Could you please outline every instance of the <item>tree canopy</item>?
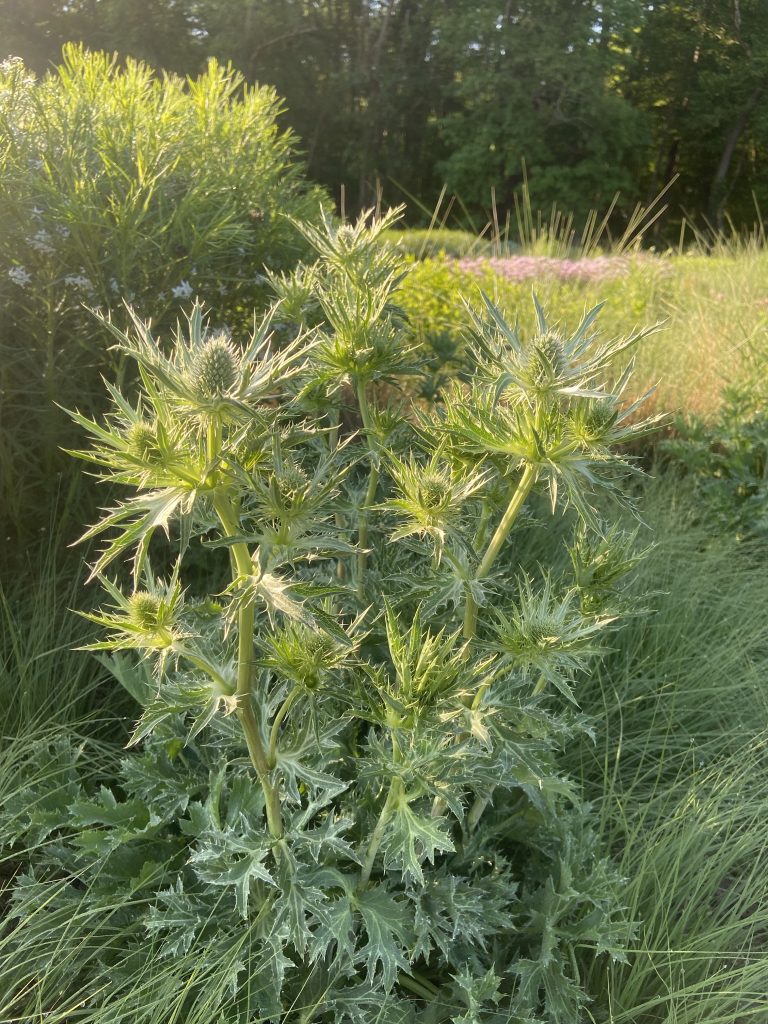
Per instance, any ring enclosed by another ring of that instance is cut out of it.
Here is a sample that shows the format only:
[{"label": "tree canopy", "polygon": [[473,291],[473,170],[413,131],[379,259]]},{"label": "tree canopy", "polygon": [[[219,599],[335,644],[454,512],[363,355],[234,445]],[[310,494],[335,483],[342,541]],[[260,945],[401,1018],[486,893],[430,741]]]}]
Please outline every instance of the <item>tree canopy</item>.
[{"label": "tree canopy", "polygon": [[668,230],[672,231],[682,215],[720,227],[730,215],[738,225],[750,224],[768,203],[768,181],[764,172],[768,148],[768,5],[762,0],[350,0],[129,0],[0,0],[0,56],[16,55],[39,74],[56,61],[66,40],[144,60],[159,69],[185,74],[199,73],[209,55],[230,62],[250,80],[274,85],[285,102],[285,120],[302,138],[311,175],[339,197],[343,189],[349,211],[368,205],[381,192],[388,202],[410,197],[412,214],[432,207],[444,184],[470,213],[484,215],[494,194],[501,209],[509,208],[526,166],[535,203],[543,208],[554,202],[579,217],[608,205],[616,190],[623,194],[619,210],[650,199],[677,175],[669,200]]}]

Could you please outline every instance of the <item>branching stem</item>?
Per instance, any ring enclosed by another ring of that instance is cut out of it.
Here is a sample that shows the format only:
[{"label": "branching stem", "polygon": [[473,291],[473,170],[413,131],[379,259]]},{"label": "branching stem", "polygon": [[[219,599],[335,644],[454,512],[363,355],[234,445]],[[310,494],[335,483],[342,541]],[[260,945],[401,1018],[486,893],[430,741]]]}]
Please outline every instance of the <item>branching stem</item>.
[{"label": "branching stem", "polygon": [[223,695],[231,695],[233,691],[231,683],[223,677],[219,671],[203,657],[189,650],[182,645],[174,644],[172,648],[175,654],[184,658],[211,678],[219,687]]},{"label": "branching stem", "polygon": [[400,972],[398,976],[398,984],[425,1000],[426,1001],[433,1002],[438,993],[438,989],[433,984],[423,977],[412,974],[407,974]]},{"label": "branching stem", "polygon": [[296,686],[290,691],[275,717],[271,728],[268,755],[268,763],[272,769],[276,762],[277,746],[280,728],[286,716],[294,702],[300,695],[302,691],[300,687]]},{"label": "branching stem", "polygon": [[[538,470],[533,464],[527,462],[525,468],[504,514],[491,539],[475,575],[475,580],[482,580],[488,575],[537,478]],[[466,602],[463,631],[466,639],[470,639],[475,635],[478,607],[472,594],[468,589]]]},{"label": "branching stem", "polygon": [[[268,826],[272,836],[278,840],[283,834],[279,793],[270,780],[270,766],[252,704],[253,641],[254,627],[254,607],[252,602],[243,605],[238,612],[238,647],[236,695],[237,699],[237,714],[243,731],[250,757],[264,792]],[[229,496],[219,494],[214,501],[215,510],[220,520],[225,537],[233,538],[239,535],[239,515]],[[254,569],[246,542],[235,542],[231,547],[236,568],[239,575],[248,577]]]},{"label": "branching stem", "polygon": [[379,481],[379,452],[364,380],[358,379],[356,389],[359,407],[370,457],[369,479],[364,502],[358,516],[357,588],[357,593],[360,600],[364,599],[364,580],[367,563],[367,550],[369,534],[369,510],[374,501]]},{"label": "branching stem", "polygon": [[402,783],[399,776],[395,776],[391,781],[388,795],[380,814],[370,840],[363,865],[359,886],[362,891],[368,884],[378,850],[382,840],[386,826],[399,799],[402,792]]}]

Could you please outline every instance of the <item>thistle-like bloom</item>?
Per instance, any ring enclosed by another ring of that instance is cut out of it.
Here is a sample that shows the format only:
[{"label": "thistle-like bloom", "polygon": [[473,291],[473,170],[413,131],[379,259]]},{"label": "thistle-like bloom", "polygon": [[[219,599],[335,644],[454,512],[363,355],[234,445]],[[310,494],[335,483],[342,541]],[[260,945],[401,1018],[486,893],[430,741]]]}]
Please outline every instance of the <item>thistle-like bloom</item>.
[{"label": "thistle-like bloom", "polygon": [[414,372],[412,342],[405,330],[405,318],[402,311],[393,301],[393,295],[404,276],[403,256],[382,240],[381,236],[401,214],[399,208],[371,224],[372,211],[364,212],[354,225],[336,225],[324,212],[322,228],[300,224],[296,224],[321,257],[322,272],[316,276],[314,293],[326,325],[312,354],[305,390],[319,387],[329,395],[345,385],[357,386],[375,380],[394,380],[398,374]]},{"label": "thistle-like bloom", "polygon": [[535,405],[546,399],[571,398],[601,398],[611,394],[610,379],[618,358],[659,327],[637,330],[628,337],[600,342],[591,330],[602,307],[602,303],[587,312],[574,332],[568,335],[548,323],[539,302],[534,295],[537,329],[530,339],[522,339],[517,324],[509,326],[499,308],[484,294],[485,315],[471,310],[476,338],[474,347],[479,376],[492,386],[496,401],[503,395],[509,404],[525,403]]},{"label": "thistle-like bloom", "polygon": [[87,619],[109,630],[111,634],[104,640],[92,643],[83,649],[92,650],[126,650],[130,649],[163,654],[167,653],[189,634],[180,626],[180,616],[183,605],[183,594],[179,580],[175,578],[167,585],[155,580],[149,581],[145,588],[126,595],[114,584],[104,577],[99,579],[112,600],[112,608],[92,613],[80,613]]},{"label": "thistle-like bloom", "polygon": [[640,421],[635,414],[651,392],[628,404],[623,398],[633,369],[632,359],[614,384],[615,360],[655,328],[636,332],[629,338],[600,344],[589,331],[601,306],[589,311],[573,335],[567,336],[549,327],[536,301],[538,331],[529,341],[522,341],[516,327],[509,326],[496,306],[485,297],[486,319],[476,315],[478,373],[468,388],[455,381],[447,392],[441,421],[436,424],[458,448],[489,460],[504,477],[527,466],[535,470],[536,478],[548,477],[553,507],[563,484],[567,498],[585,520],[596,523],[596,514],[588,499],[589,492],[599,486],[621,496],[615,484],[615,469],[632,469],[632,462],[614,448],[653,429],[662,418],[656,415]]},{"label": "thistle-like bloom", "polygon": [[263,654],[257,663],[274,671],[278,677],[311,692],[324,685],[333,685],[340,669],[353,662],[365,634],[359,631],[363,616],[359,616],[345,632],[331,634],[298,622],[288,622],[275,632],[266,633],[261,642]]},{"label": "thistle-like bloom", "polygon": [[605,650],[599,634],[615,619],[610,617],[588,618],[579,610],[576,591],[568,591],[564,597],[555,597],[551,580],[548,576],[537,594],[528,578],[520,579],[517,605],[509,616],[496,609],[496,622],[493,639],[488,645],[527,680],[535,676],[539,681],[539,689],[543,688],[542,681],[553,685],[571,701],[576,701],[569,684],[577,670],[583,668],[588,660]]},{"label": "thistle-like bloom", "polygon": [[113,601],[111,607],[92,613],[79,613],[110,632],[106,639],[84,646],[84,650],[133,650],[157,656],[161,670],[169,659],[186,662],[203,672],[207,678],[205,693],[218,703],[230,697],[235,692],[236,680],[232,664],[228,661],[220,662],[211,657],[209,644],[200,644],[200,638],[184,621],[184,594],[178,581],[178,567],[168,583],[153,579],[146,580],[144,588],[127,595],[105,577],[98,578]]},{"label": "thistle-like bloom", "polygon": [[256,464],[279,412],[270,400],[283,382],[295,371],[307,348],[302,338],[275,354],[270,347],[271,314],[266,316],[245,349],[238,348],[225,331],[207,332],[200,303],[196,303],[190,315],[187,335],[178,332],[167,355],[157,343],[146,325],[129,309],[134,329],[130,337],[102,317],[102,321],[118,339],[118,348],[138,361],[143,388],[137,403],[131,404],[115,386],[107,385],[113,408],[101,424],[76,412],[70,415],[92,435],[93,448],[71,453],[102,468],[101,478],[138,488],[142,492],[112,508],[82,539],[89,539],[114,527],[118,532],[97,560],[93,574],[101,573],[115,557],[129,547],[135,547],[134,579],[141,575],[151,537],[158,527],[168,532],[172,518],[181,519],[182,551],[191,535],[193,516],[200,512],[200,500],[228,486],[238,473],[250,487],[248,474]]},{"label": "thistle-like bloom", "polygon": [[267,272],[266,277],[279,302],[278,315],[280,322],[291,326],[305,323],[315,315],[319,307],[315,294],[317,271],[314,266],[299,264],[291,274]]},{"label": "thistle-like bloom", "polygon": [[389,603],[385,603],[385,621],[388,646],[396,677],[391,702],[405,717],[405,723],[414,713],[452,697],[473,696],[482,683],[490,681],[493,674],[492,657],[467,660],[469,645],[461,640],[460,631],[449,633],[444,629],[436,633],[423,629],[420,606],[416,611],[408,627],[403,628]]},{"label": "thistle-like bloom", "polygon": [[170,351],[167,356],[151,334],[149,323],[142,321],[128,308],[134,330],[130,336],[102,317],[103,322],[118,340],[118,347],[138,362],[144,382],[161,391],[179,412],[192,415],[207,423],[213,417],[223,420],[244,420],[256,406],[274,397],[278,384],[296,372],[309,347],[306,337],[298,338],[278,352],[271,348],[271,326],[274,309],[263,319],[247,345],[241,350],[235,346],[227,332],[208,333],[205,326],[202,305],[196,301],[188,318],[188,332],[176,334]]},{"label": "thistle-like bloom", "polygon": [[195,355],[192,372],[193,381],[199,395],[205,400],[209,399],[213,400],[222,398],[230,392],[238,380],[241,370],[239,355],[226,331],[221,331],[205,339]]},{"label": "thistle-like bloom", "polygon": [[488,481],[489,473],[483,470],[469,471],[450,462],[443,447],[438,447],[426,463],[417,461],[412,455],[405,461],[390,453],[387,463],[398,494],[384,503],[382,507],[398,515],[400,523],[390,537],[391,542],[413,535],[431,538],[439,555],[448,537],[456,538],[463,507],[468,499],[478,492]]}]

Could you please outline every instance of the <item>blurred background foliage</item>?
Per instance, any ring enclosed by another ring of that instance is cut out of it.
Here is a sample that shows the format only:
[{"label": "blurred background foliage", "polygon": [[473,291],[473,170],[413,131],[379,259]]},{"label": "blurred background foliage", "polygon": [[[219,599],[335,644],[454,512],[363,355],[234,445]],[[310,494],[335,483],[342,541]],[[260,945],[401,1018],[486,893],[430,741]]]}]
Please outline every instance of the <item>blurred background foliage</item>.
[{"label": "blurred background foliage", "polygon": [[503,218],[521,184],[524,163],[539,207],[555,202],[581,219],[622,191],[612,219],[620,225],[638,200],[646,202],[676,175],[665,215],[655,224],[655,241],[677,237],[684,215],[703,226],[751,225],[768,203],[768,182],[764,172],[768,149],[768,7],[763,0],[355,0],[136,0],[0,0],[0,51],[18,56],[38,74],[59,61],[63,42],[82,41],[87,47],[142,59],[158,70],[197,75],[211,56],[230,63],[249,81],[272,85],[285,100],[284,123],[301,137],[310,178],[325,185],[351,214],[382,197],[389,205],[408,196],[413,223],[432,208],[443,185],[460,198],[454,209],[467,227],[488,217],[492,194]]},{"label": "blurred background foliage", "polygon": [[108,310],[115,322],[125,322],[128,301],[166,337],[194,294],[216,307],[216,322],[242,335],[252,327],[254,314],[272,299],[267,274],[284,272],[307,252],[307,245],[287,217],[315,218],[325,191],[306,182],[291,131],[276,124],[281,103],[271,86],[247,86],[240,75],[212,60],[195,80],[157,75],[145,64],[129,59],[122,68],[108,55],[66,43],[60,67],[38,79],[17,59],[0,66],[0,501],[0,528],[11,556],[25,548],[55,519],[68,542],[75,524],[82,521],[81,497],[92,493],[63,451],[78,438],[62,408],[98,411],[103,393],[102,375],[124,380],[125,372],[91,310]]}]

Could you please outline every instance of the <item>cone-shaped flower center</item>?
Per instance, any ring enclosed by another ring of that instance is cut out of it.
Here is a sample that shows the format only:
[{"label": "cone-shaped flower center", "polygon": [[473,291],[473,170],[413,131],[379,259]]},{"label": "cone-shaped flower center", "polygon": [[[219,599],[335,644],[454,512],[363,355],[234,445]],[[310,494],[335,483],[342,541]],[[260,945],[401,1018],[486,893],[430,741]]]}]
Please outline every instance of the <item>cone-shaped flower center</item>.
[{"label": "cone-shaped flower center", "polygon": [[236,382],[239,374],[239,362],[237,354],[227,335],[223,332],[213,336],[204,343],[196,358],[194,367],[195,383],[201,394],[206,398],[215,398],[226,394]]},{"label": "cone-shaped flower center", "polygon": [[146,460],[156,453],[157,447],[157,436],[154,428],[148,422],[137,422],[132,424],[127,434],[128,449],[131,454],[138,458]]},{"label": "cone-shaped flower center", "polygon": [[160,608],[160,599],[154,595],[144,591],[140,591],[132,595],[129,600],[130,614],[131,619],[137,627],[150,631],[157,627]]}]

